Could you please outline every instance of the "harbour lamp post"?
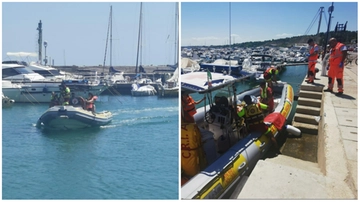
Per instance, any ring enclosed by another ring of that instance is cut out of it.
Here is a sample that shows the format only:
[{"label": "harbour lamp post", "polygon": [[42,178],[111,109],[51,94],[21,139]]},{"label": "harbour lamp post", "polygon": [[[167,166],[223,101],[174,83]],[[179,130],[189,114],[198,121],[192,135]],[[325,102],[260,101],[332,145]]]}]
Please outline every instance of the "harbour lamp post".
[{"label": "harbour lamp post", "polygon": [[45,57],[44,61],[45,63],[45,67],[47,64],[47,58],[46,51],[47,45],[47,41],[44,41],[45,53]]}]

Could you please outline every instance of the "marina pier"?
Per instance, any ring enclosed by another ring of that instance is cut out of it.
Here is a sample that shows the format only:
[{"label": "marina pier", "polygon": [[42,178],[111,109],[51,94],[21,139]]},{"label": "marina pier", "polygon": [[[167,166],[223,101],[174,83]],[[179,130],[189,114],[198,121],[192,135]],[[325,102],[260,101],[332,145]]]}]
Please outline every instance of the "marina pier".
[{"label": "marina pier", "polygon": [[235,198],[240,199],[357,199],[358,184],[357,180],[358,166],[358,137],[357,90],[358,86],[357,71],[358,66],[353,63],[344,67],[344,94],[339,96],[329,92],[322,92],[327,88],[328,76],[321,76],[321,63],[317,63],[316,67],[320,70],[316,75],[315,84],[308,84],[304,81],[301,85],[297,109],[294,118],[293,124],[304,132],[301,137],[288,137],[281,150],[282,154],[274,158],[269,156],[259,161],[239,193]]}]

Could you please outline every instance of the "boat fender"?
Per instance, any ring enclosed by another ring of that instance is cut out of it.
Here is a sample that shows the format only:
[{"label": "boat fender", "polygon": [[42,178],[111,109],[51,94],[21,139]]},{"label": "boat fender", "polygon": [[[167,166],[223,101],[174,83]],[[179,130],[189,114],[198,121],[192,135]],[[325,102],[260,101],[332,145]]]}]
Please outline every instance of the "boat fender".
[{"label": "boat fender", "polygon": [[285,126],[287,131],[287,132],[291,134],[296,136],[300,136],[301,134],[301,133],[300,129],[297,128],[291,125],[287,125]]}]

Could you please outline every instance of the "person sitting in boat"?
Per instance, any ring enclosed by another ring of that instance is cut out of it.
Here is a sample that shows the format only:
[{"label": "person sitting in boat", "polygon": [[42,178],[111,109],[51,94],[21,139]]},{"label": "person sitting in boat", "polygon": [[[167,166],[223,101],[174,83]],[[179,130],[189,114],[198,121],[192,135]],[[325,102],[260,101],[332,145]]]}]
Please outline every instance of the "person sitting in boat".
[{"label": "person sitting in boat", "polygon": [[64,100],[63,105],[69,105],[70,95],[70,88],[65,85],[67,84],[63,83],[62,82],[61,89],[61,96],[62,96]]},{"label": "person sitting in boat", "polygon": [[245,106],[242,108],[238,107],[237,113],[239,117],[245,117],[245,122],[247,126],[247,129],[251,132],[259,132],[268,136],[274,145],[277,150],[277,153],[280,154],[280,151],[277,142],[270,129],[264,122],[264,118],[263,110],[269,109],[268,108],[268,106],[259,102],[257,103],[252,99],[250,95],[246,95],[244,96]]},{"label": "person sitting in boat", "polygon": [[273,112],[274,108],[274,100],[272,90],[269,86],[268,88],[267,81],[266,83],[265,81],[260,83],[260,102],[264,104],[268,105],[268,109],[264,112],[269,113]]},{"label": "person sitting in boat", "polygon": [[86,110],[91,111],[94,113],[95,113],[95,105],[94,103],[97,98],[97,96],[95,96],[90,92],[89,91],[88,96],[89,96],[87,100],[86,101]]},{"label": "person sitting in boat", "polygon": [[196,105],[200,103],[204,100],[205,100],[205,97],[198,101],[194,101],[194,99],[190,96],[188,92],[184,91],[181,91],[181,95],[182,113],[182,118],[184,122],[193,123],[195,122],[193,115],[196,114]]},{"label": "person sitting in boat", "polygon": [[72,91],[71,96],[69,102],[70,105],[74,105],[78,104],[78,100],[76,99],[74,91],[73,93]]},{"label": "person sitting in boat", "polygon": [[265,70],[264,74],[264,78],[266,82],[267,82],[269,87],[272,88],[273,86],[272,82],[274,81],[277,85],[276,74],[277,76],[279,71],[274,67],[276,66],[271,66],[271,67]]},{"label": "person sitting in boat", "polygon": [[59,105],[59,99],[58,95],[54,92],[52,92],[51,97],[50,103],[49,104],[49,108],[50,108],[56,105]]}]

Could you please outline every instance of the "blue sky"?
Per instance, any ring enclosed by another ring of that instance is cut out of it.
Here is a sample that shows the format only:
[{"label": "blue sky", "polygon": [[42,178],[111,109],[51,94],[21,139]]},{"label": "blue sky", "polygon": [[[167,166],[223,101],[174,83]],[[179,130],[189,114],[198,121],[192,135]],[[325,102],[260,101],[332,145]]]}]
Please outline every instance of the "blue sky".
[{"label": "blue sky", "polygon": [[[8,2],[2,2],[2,60],[18,59],[12,56],[10,58],[5,54],[8,52],[38,52],[38,47],[37,43],[38,35],[37,27],[40,20],[42,21],[43,33],[43,41],[47,41],[48,45],[46,50],[47,56],[54,60],[54,65],[96,65],[103,64],[105,52],[105,47],[110,11],[110,5],[112,5],[113,15],[113,32],[112,30],[113,46],[112,63],[114,66],[123,65],[130,65],[135,66],[136,62],[140,9],[140,3],[118,2],[108,2],[104,3],[94,2],[79,2],[81,3],[63,2],[58,3],[52,2],[22,2],[18,3]],[[142,64],[149,65],[174,64],[175,46],[175,2],[165,2],[155,3],[145,2],[143,5],[143,23]],[[106,60],[106,65],[110,65],[109,56]],[[45,58],[45,51],[43,45],[43,52],[42,57]],[[38,58],[34,58],[30,61],[34,61]],[[109,55],[109,49],[107,53]]]},{"label": "blue sky", "polygon": [[[332,2],[258,2],[254,3],[246,2],[231,2],[231,43],[237,43],[253,41],[261,41],[295,36],[307,34],[316,34],[318,29],[319,19],[316,15],[320,7],[324,7],[326,22],[324,15],[322,16],[320,32],[326,32],[327,28],[327,22],[329,19],[328,9]],[[214,45],[229,44],[229,39],[230,29],[229,23],[230,19],[229,14],[229,3],[210,2],[181,2],[181,46],[196,45]],[[358,31],[358,2],[334,2],[334,10],[330,30],[334,30],[336,23],[345,24],[347,20],[347,30],[352,31]],[[315,18],[315,23],[311,26]]]}]

